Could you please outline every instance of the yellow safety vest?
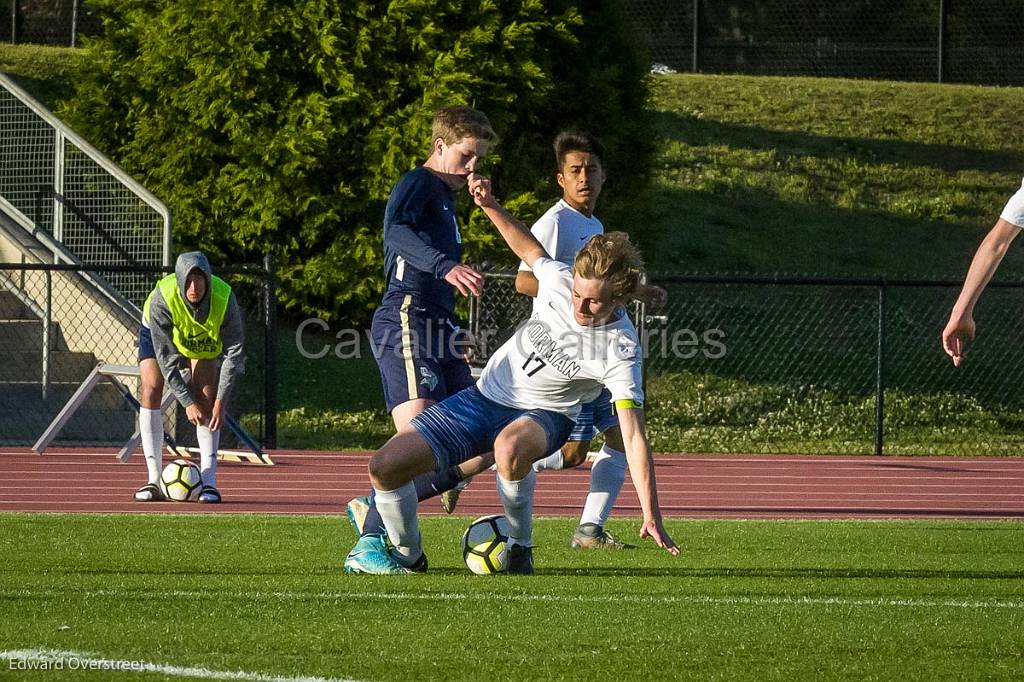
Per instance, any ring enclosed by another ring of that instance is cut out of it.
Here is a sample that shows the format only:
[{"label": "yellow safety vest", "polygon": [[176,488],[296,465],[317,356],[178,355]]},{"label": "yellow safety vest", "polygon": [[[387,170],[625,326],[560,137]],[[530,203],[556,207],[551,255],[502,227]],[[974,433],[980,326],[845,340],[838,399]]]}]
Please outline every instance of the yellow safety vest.
[{"label": "yellow safety vest", "polygon": [[[173,328],[172,342],[184,357],[191,359],[210,359],[218,357],[222,352],[221,328],[224,321],[232,289],[225,281],[215,276],[211,276],[209,296],[211,296],[209,314],[205,323],[199,323],[193,318],[177,284],[176,274],[169,274],[158,282],[156,289],[160,291],[171,312]],[[151,293],[144,303],[143,316],[145,320],[150,320]]]}]

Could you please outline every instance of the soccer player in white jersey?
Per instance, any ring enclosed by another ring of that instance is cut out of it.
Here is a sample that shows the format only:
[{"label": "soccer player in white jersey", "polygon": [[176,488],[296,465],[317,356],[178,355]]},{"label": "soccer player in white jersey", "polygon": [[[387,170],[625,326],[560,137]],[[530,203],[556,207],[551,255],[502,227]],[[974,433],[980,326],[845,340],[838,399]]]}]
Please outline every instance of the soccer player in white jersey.
[{"label": "soccer player in white jersey", "polygon": [[943,347],[955,366],[961,365],[965,343],[974,340],[975,334],[974,308],[984,289],[996,271],[1010,245],[1024,227],[1024,181],[1021,187],[1010,198],[996,222],[978,248],[973,258],[962,289],[952,311],[948,322],[942,333]]},{"label": "soccer player in white jersey", "polygon": [[[593,459],[589,489],[579,523],[569,544],[575,548],[612,549],[632,549],[636,546],[622,541],[604,529],[624,481],[627,465],[621,433],[609,392],[606,388],[596,399],[583,405],[567,443],[533,464],[536,471],[569,469],[579,466],[586,461],[593,438],[599,433],[604,434],[605,444]],[[563,191],[562,197],[532,226],[531,231],[552,259],[571,266],[578,251],[595,235],[604,233],[603,223],[593,214],[606,177],[603,145],[592,134],[576,131],[563,131],[557,135],[553,145],[556,168],[556,181]],[[538,281],[527,264],[521,261],[515,283],[518,292],[534,297],[538,294]],[[664,305],[667,295],[659,286],[641,285],[633,296],[656,310]],[[452,513],[465,483],[441,494],[441,502],[445,512]]]},{"label": "soccer player in white jersey", "polygon": [[411,421],[412,430],[395,435],[370,460],[369,471],[378,509],[393,547],[386,556],[360,561],[358,543],[346,560],[346,569],[356,572],[369,565],[378,573],[398,574],[422,569],[425,563],[417,520],[417,496],[413,478],[427,471],[442,470],[493,449],[497,470],[497,488],[510,524],[509,573],[532,574],[532,510],[535,473],[531,464],[566,441],[582,404],[591,401],[607,386],[618,409],[627,459],[643,513],[640,538],[649,537],[675,556],[679,550],[662,525],[652,458],[644,427],[641,353],[636,331],[622,307],[637,290],[641,272],[640,256],[623,232],[595,237],[577,255],[573,268],[550,259],[536,239],[493,198],[488,179],[472,175],[469,191],[517,255],[532,268],[539,282],[537,310],[532,318],[490,358],[477,384],[430,407]]},{"label": "soccer player in white jersey", "polygon": [[[606,441],[592,463],[589,490],[579,522],[571,541],[573,548],[598,548],[629,549],[635,546],[622,542],[604,529],[624,480],[627,464],[618,420],[612,406],[610,393],[606,387],[596,399],[583,405],[575,428],[564,446],[534,464],[535,471],[568,469],[579,466],[586,460],[592,439],[600,432]],[[603,223],[593,214],[605,180],[603,145],[588,133],[565,131],[556,136],[554,150],[558,170],[556,180],[563,191],[563,197],[532,226],[531,231],[554,260],[572,265],[577,252],[593,236],[604,232]],[[536,298],[539,282],[525,262],[521,262],[516,279],[516,291]],[[667,294],[662,288],[642,284],[634,295],[654,309],[663,307]]]}]

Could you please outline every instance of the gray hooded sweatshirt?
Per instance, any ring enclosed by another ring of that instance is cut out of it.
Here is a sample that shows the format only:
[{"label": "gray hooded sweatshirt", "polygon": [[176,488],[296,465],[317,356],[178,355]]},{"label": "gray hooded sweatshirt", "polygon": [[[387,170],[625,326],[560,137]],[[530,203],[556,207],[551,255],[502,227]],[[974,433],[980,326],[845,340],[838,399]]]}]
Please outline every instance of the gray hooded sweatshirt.
[{"label": "gray hooded sweatshirt", "polygon": [[[149,319],[143,319],[143,324],[150,329],[158,364],[168,386],[182,406],[186,407],[196,402],[191,390],[181,373],[181,368],[187,359],[181,355],[172,340],[173,328],[171,311],[158,287],[153,293],[150,304]],[[221,330],[223,346],[223,357],[216,397],[226,404],[245,367],[244,343],[244,327],[241,309],[232,291]],[[195,251],[181,254],[176,261],[175,272],[178,288],[193,318],[199,322],[205,321],[209,314],[211,294],[211,269],[207,257],[201,252]],[[188,274],[196,269],[200,270],[207,280],[206,294],[199,304],[193,306],[184,294]]]}]

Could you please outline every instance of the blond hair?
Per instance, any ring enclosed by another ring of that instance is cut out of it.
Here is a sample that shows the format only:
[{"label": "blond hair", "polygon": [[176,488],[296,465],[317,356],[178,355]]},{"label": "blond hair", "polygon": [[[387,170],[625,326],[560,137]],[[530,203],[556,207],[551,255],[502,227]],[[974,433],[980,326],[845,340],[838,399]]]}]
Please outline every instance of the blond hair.
[{"label": "blond hair", "polygon": [[440,138],[448,145],[455,144],[468,137],[489,141],[495,141],[497,137],[486,115],[482,112],[465,105],[459,105],[439,109],[434,115],[432,125],[432,141]]},{"label": "blond hair", "polygon": [[637,248],[631,243],[627,234],[623,232],[611,232],[593,236],[578,252],[574,261],[573,272],[581,278],[603,280],[612,299],[620,299],[632,296],[640,284],[643,271],[642,257]]}]

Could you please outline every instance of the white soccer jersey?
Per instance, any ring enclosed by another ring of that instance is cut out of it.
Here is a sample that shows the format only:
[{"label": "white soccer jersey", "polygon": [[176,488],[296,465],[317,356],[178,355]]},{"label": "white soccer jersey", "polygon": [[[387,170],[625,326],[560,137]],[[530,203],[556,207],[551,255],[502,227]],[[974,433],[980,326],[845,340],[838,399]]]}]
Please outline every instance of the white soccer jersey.
[{"label": "white soccer jersey", "polygon": [[[552,259],[571,266],[579,249],[593,236],[604,233],[603,223],[595,217],[587,217],[569,205],[564,199],[560,200],[547,210],[543,216],[537,220],[531,228],[532,233]],[[530,271],[529,265],[521,261],[519,271]],[[536,298],[533,303],[535,312],[538,303]]]},{"label": "white soccer jersey", "polygon": [[573,277],[570,266],[547,258],[535,260],[533,271],[539,282],[539,290],[533,315],[488,361],[477,384],[484,396],[501,404],[521,409],[544,409],[559,412],[576,419],[581,404],[595,400],[603,387],[608,387],[613,400],[628,399],[643,402],[641,351],[635,327],[622,309],[616,319],[600,327],[579,326],[573,315],[572,294]]},{"label": "white soccer jersey", "polygon": [[1022,182],[1022,186],[1010,199],[1004,208],[1000,217],[1013,225],[1024,228],[1024,182]]}]

